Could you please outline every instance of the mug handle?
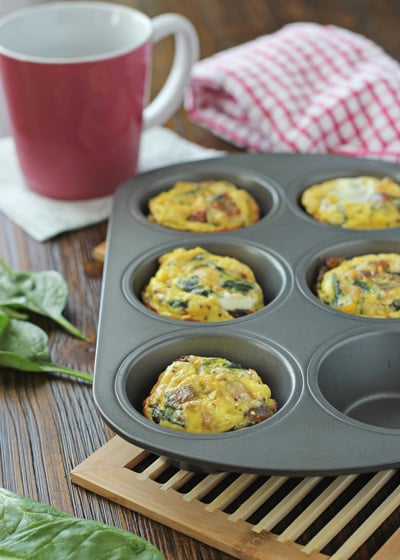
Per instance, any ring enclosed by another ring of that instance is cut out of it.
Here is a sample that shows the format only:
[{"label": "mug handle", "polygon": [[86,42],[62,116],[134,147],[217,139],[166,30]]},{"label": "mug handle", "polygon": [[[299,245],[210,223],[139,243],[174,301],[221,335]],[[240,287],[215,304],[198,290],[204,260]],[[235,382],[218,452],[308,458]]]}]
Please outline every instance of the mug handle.
[{"label": "mug handle", "polygon": [[162,124],[168,120],[177,110],[182,101],[185,88],[189,82],[192,66],[198,60],[199,54],[199,43],[197,34],[195,29],[191,22],[185,17],[178,14],[171,13],[153,17],[152,22],[153,27],[152,40],[154,44],[169,35],[173,34],[175,38],[175,51],[174,58],[170,72],[162,88],[154,99],[144,108],[143,115],[143,129]]}]

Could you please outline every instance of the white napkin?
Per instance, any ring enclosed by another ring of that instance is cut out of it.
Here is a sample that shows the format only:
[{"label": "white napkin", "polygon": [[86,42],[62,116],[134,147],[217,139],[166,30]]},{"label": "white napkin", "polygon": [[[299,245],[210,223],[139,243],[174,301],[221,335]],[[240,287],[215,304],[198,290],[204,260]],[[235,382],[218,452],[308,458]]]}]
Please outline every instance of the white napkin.
[{"label": "white napkin", "polygon": [[[33,192],[26,187],[18,163],[14,143],[11,137],[0,138],[0,210],[37,241],[45,241],[63,232],[80,228],[97,223],[108,218],[112,203],[112,196],[82,201],[61,201],[44,197]],[[218,156],[224,153],[219,151],[202,147],[186,140],[168,129],[161,127],[155,127],[143,133],[139,158],[139,172],[143,172],[175,163]]]}]

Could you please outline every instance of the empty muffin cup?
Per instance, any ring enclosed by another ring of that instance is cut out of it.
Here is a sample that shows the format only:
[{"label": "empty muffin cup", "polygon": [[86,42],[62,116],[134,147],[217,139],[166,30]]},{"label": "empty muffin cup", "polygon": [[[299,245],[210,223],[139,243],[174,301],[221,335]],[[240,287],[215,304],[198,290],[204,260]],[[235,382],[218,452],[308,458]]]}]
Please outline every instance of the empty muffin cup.
[{"label": "empty muffin cup", "polygon": [[318,399],[325,401],[333,411],[338,413],[350,422],[356,421],[378,428],[386,428],[400,431],[400,331],[376,332],[365,332],[360,333],[338,340],[316,357],[310,365],[310,384]]}]

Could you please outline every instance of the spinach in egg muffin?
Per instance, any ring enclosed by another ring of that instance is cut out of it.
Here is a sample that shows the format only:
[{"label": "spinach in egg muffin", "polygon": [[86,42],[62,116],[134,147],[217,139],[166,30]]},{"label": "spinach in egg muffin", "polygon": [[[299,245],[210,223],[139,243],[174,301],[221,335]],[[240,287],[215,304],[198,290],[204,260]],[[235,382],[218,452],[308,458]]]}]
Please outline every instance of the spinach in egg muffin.
[{"label": "spinach in egg muffin", "polygon": [[270,388],[253,368],[246,368],[239,364],[220,357],[207,357],[195,355],[186,355],[179,358],[170,364],[161,374],[143,404],[143,413],[152,422],[171,429],[193,433],[218,433],[245,428],[259,423],[271,417],[277,411],[277,402],[272,398]]},{"label": "spinach in egg muffin", "polygon": [[142,293],[142,300],[146,306],[163,316],[181,320],[205,322],[215,322],[229,320],[249,314],[260,309],[264,306],[263,292],[256,280],[253,272],[248,266],[234,258],[213,254],[200,247],[190,249],[178,248],[161,256],[159,260],[160,266],[156,273],[149,281]]},{"label": "spinach in egg muffin", "polygon": [[378,318],[400,318],[400,254],[390,253],[380,253],[357,256],[349,259],[339,258],[327,259],[326,263],[320,272],[316,284],[316,292],[319,299],[330,306],[340,311],[356,315]]}]

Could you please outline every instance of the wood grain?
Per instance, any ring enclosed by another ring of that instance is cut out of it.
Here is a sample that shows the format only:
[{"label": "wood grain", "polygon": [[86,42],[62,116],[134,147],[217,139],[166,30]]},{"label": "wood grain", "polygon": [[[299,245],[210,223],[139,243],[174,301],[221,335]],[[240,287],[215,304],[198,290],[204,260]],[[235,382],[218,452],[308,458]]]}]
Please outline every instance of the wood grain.
[{"label": "wood grain", "polygon": [[[71,480],[83,487],[176,530],[232,555],[240,560],[280,560],[285,557],[294,560],[349,560],[374,532],[379,531],[390,515],[400,504],[400,483],[344,542],[329,556],[321,552],[332,539],[364,508],[397,473],[394,469],[378,472],[362,485],[354,495],[346,495],[347,488],[362,475],[349,475],[336,477],[325,489],[321,488],[322,477],[305,477],[296,481],[293,488],[287,489],[287,477],[270,476],[263,484],[264,477],[221,472],[210,474],[191,473],[171,466],[168,461],[115,436],[71,472]],[[300,545],[298,537],[306,534],[318,518],[327,519],[326,510],[335,501],[341,504],[336,514],[312,538]],[[288,527],[281,532],[275,529],[281,521],[291,517]],[[268,511],[258,521],[254,521],[253,514],[264,510]],[[391,548],[397,546],[400,534],[390,539]],[[319,487],[318,493],[310,501],[309,497]]]},{"label": "wood grain", "polygon": [[[69,472],[114,436],[97,411],[90,386],[54,376],[4,371],[0,371],[0,485],[34,499],[38,499],[77,516],[94,519],[132,531],[148,539],[161,549],[169,560],[231,560],[232,556],[164,526],[158,522],[74,485],[69,477]],[[398,23],[400,19],[400,3],[393,0],[335,0],[206,0],[120,0],[115,2],[140,9],[151,16],[170,11],[181,13],[192,20],[200,37],[201,58],[242,43],[265,33],[271,33],[287,23],[298,21],[309,21],[343,26],[365,35],[382,46],[390,54],[400,61],[400,42],[398,38]],[[42,322],[49,333],[53,360],[93,373],[102,276],[102,267],[93,263],[92,249],[105,240],[107,228],[106,222],[74,232],[63,234],[48,242],[37,243],[4,216],[0,215],[0,255],[17,270],[34,270],[57,269],[64,275],[70,289],[70,295],[66,311],[66,316],[90,337],[92,344],[86,344],[71,338],[48,322]],[[355,553],[354,560],[370,560],[378,549],[387,541],[388,556],[377,555],[376,560],[398,557],[398,540],[388,540],[399,527],[400,515],[398,508],[388,518],[383,528]],[[205,146],[233,152],[237,150],[189,121],[181,107],[166,125],[188,139]],[[170,64],[173,45],[166,40],[155,49],[152,85],[152,95],[160,88]],[[357,529],[366,512],[375,510],[373,498],[332,542],[335,548]],[[326,521],[333,516],[337,503],[330,506]]]}]

